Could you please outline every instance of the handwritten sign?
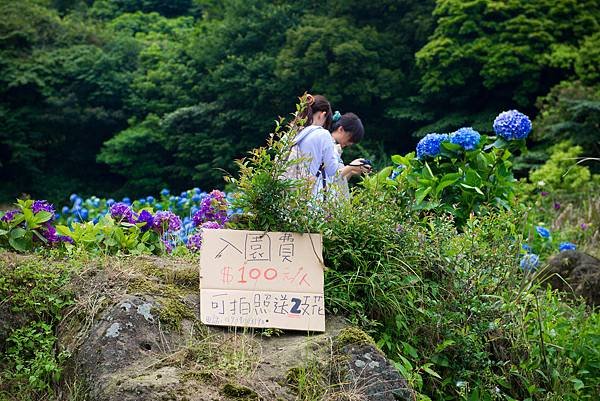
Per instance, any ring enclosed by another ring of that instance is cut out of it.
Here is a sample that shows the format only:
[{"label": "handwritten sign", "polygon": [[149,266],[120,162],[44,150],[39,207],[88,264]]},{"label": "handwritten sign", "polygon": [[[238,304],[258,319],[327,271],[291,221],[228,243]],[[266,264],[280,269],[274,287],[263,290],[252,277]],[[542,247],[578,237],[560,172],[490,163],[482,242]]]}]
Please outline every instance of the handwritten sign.
[{"label": "handwritten sign", "polygon": [[216,230],[206,229],[203,233],[203,240],[200,265],[201,321],[206,324],[213,325],[274,328],[315,331],[324,331],[325,327],[323,262],[322,255],[322,239],[320,235],[276,232],[263,232],[220,229]]}]

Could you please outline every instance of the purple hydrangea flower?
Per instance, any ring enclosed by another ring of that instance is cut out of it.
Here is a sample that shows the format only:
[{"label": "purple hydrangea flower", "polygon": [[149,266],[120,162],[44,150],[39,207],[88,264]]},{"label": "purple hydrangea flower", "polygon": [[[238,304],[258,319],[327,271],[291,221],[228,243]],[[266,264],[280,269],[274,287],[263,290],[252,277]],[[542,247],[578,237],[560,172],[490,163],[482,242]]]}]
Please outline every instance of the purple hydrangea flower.
[{"label": "purple hydrangea flower", "polygon": [[61,242],[66,242],[72,244],[74,244],[74,239],[68,236],[59,235],[61,236],[58,236],[58,240]]},{"label": "purple hydrangea flower", "polygon": [[113,204],[110,208],[110,213],[113,218],[117,221],[121,222],[122,221],[130,223],[134,223],[133,216],[133,212],[129,206],[124,203],[120,202]]},{"label": "purple hydrangea flower", "polygon": [[549,192],[545,191],[541,191],[540,194],[542,197],[545,197],[549,195]]},{"label": "purple hydrangea flower", "polygon": [[582,223],[581,222],[580,227],[582,230],[587,230],[588,226],[589,228],[588,224],[584,223]]},{"label": "purple hydrangea flower", "polygon": [[433,157],[437,156],[440,152],[440,147],[441,143],[448,140],[449,136],[446,134],[429,133],[419,141],[416,148],[417,154],[417,158],[421,159],[425,157]]},{"label": "purple hydrangea flower", "polygon": [[152,214],[148,211],[146,210],[142,210],[139,215],[136,222],[139,223],[144,223],[146,224],[140,227],[141,231],[143,232],[147,231],[153,227],[154,222],[154,218]]},{"label": "purple hydrangea flower", "polygon": [[549,238],[551,234],[549,230],[544,227],[540,226],[536,226],[536,230],[539,235],[543,238]]},{"label": "purple hydrangea flower", "polygon": [[539,264],[539,256],[535,254],[531,253],[528,253],[523,256],[520,262],[520,267],[526,272],[531,272],[535,270],[538,266]]},{"label": "purple hydrangea flower", "polygon": [[554,202],[553,206],[555,210],[560,210],[561,206],[562,205],[558,202]]},{"label": "purple hydrangea flower", "polygon": [[53,215],[53,219],[54,217],[55,211],[53,205],[48,202],[45,200],[35,200],[32,206],[32,210],[34,214],[36,214],[41,211],[44,211],[49,212]]},{"label": "purple hydrangea flower", "polygon": [[165,239],[163,239],[161,240],[165,247],[165,249],[167,253],[171,253],[173,249],[173,246],[171,242]]},{"label": "purple hydrangea flower", "polygon": [[576,250],[576,245],[570,242],[561,242],[559,246],[559,251],[561,252],[569,250]]},{"label": "purple hydrangea flower", "polygon": [[496,134],[506,140],[516,140],[525,139],[529,134],[532,128],[531,120],[524,114],[516,110],[509,110],[511,111],[506,111],[499,114],[494,121],[493,128]]},{"label": "purple hydrangea flower", "polygon": [[213,221],[218,222],[222,227],[228,220],[227,212],[228,204],[224,193],[218,190],[214,190],[202,200],[200,208],[193,216],[194,226],[201,226],[203,222]]},{"label": "purple hydrangea flower", "polygon": [[202,237],[201,233],[197,233],[188,237],[187,247],[190,251],[195,252],[196,252],[200,251],[202,242]]},{"label": "purple hydrangea flower", "polygon": [[9,222],[13,220],[15,215],[21,212],[17,209],[14,210],[11,210],[6,212],[0,219],[0,221],[5,222]]},{"label": "purple hydrangea flower", "polygon": [[204,223],[199,227],[203,228],[210,229],[220,229],[224,227],[218,222],[214,221],[209,221]]},{"label": "purple hydrangea flower", "polygon": [[155,214],[154,219],[154,228],[161,234],[167,231],[176,231],[180,229],[182,224],[181,219],[171,211],[160,211]]},{"label": "purple hydrangea flower", "polygon": [[453,133],[449,135],[450,141],[451,143],[459,145],[466,150],[472,150],[476,148],[480,141],[481,137],[479,133],[470,127],[464,127],[459,129]]},{"label": "purple hydrangea flower", "polygon": [[54,226],[48,222],[46,222],[40,229],[40,233],[48,242],[48,244],[52,245],[58,242],[59,242],[59,238],[57,234],[56,230]]}]

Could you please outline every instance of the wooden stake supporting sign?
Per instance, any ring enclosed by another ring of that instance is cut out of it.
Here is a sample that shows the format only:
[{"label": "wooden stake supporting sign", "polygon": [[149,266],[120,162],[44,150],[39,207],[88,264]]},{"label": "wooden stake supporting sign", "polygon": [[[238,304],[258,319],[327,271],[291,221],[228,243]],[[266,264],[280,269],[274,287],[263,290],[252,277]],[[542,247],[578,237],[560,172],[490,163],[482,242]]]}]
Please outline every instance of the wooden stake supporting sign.
[{"label": "wooden stake supporting sign", "polygon": [[216,230],[204,229],[200,266],[201,321],[208,325],[254,327],[317,331],[325,331],[324,292],[324,282],[322,250],[322,237],[317,234],[307,234],[276,232],[263,232],[220,229]]}]

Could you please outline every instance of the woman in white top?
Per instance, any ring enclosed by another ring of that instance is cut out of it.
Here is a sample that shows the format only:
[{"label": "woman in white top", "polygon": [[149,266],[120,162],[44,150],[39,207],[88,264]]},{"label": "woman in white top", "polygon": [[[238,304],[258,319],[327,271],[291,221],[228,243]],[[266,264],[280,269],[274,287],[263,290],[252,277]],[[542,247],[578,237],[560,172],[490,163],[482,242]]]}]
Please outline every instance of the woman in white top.
[{"label": "woman in white top", "polygon": [[[340,179],[346,180],[351,176],[370,171],[370,166],[364,164],[362,159],[357,159],[348,165],[344,165],[341,159],[341,148],[357,143],[364,137],[364,129],[359,117],[352,113],[347,113],[332,124],[332,113],[330,104],[324,96],[318,95],[307,95],[307,105],[304,116],[300,116],[305,122],[305,127],[294,137],[299,156],[305,158],[306,162],[298,168],[303,168],[302,175],[316,181],[314,189],[315,194],[326,188],[327,184]],[[336,152],[336,145],[340,146]],[[331,128],[331,133],[327,130]]]}]

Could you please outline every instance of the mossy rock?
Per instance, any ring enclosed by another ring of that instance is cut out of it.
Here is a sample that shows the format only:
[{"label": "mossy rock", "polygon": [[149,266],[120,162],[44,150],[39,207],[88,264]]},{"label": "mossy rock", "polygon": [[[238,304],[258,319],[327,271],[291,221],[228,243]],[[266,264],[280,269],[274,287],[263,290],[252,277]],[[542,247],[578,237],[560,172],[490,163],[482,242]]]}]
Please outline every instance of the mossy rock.
[{"label": "mossy rock", "polygon": [[159,301],[160,307],[158,311],[158,315],[160,322],[170,329],[175,330],[179,330],[181,327],[181,322],[185,319],[194,319],[195,316],[191,308],[185,304],[182,300],[175,298],[163,298]]},{"label": "mossy rock", "polygon": [[222,387],[221,392],[226,397],[236,400],[259,400],[258,394],[254,391],[246,387],[239,385],[231,383],[227,383]]},{"label": "mossy rock", "polygon": [[341,330],[335,338],[333,343],[336,350],[339,350],[349,345],[371,345],[375,346],[375,342],[373,338],[362,330],[356,327],[350,326],[352,327],[347,327]]}]

